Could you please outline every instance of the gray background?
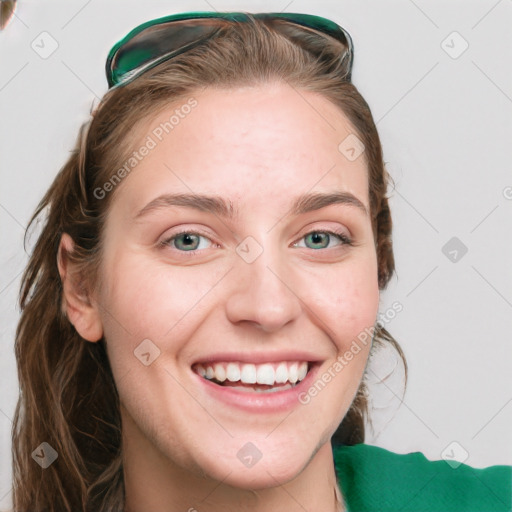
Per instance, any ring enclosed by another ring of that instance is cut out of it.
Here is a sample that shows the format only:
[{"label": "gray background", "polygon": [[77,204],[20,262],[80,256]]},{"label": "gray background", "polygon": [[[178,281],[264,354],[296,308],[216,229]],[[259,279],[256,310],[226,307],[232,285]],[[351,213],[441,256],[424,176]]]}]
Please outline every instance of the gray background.
[{"label": "gray background", "polygon": [[[89,1],[42,2],[22,0],[10,25],[0,35],[0,155],[1,159],[0,220],[2,243],[0,247],[0,321],[2,356],[0,360],[0,511],[10,507],[10,428],[18,390],[13,349],[14,332],[19,314],[16,298],[22,270],[27,260],[21,240],[30,215],[75,143],[78,128],[105,91],[104,61],[110,47],[136,25],[153,18],[188,10],[232,10],[306,12],[330,17],[350,31],[356,47],[353,81],[370,104],[381,136],[386,162],[396,184],[391,201],[397,274],[382,297],[383,313],[397,300],[404,308],[387,326],[403,347],[409,362],[409,384],[402,403],[400,366],[383,384],[374,379],[375,431],[370,431],[366,441],[400,453],[421,451],[430,459],[462,460],[476,467],[512,463],[511,425],[512,421],[511,343],[512,319],[512,174],[510,165],[512,133],[512,0],[450,1],[403,0],[389,1],[230,1],[218,0],[177,2]],[[381,377],[394,365],[392,355],[383,353],[374,364]],[[54,44],[59,45],[51,55],[40,55]]]}]

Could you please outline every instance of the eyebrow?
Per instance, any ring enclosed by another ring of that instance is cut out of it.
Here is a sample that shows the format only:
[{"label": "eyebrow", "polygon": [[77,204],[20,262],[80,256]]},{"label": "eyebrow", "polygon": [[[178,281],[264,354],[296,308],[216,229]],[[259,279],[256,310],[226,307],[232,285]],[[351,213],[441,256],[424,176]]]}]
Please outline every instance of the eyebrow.
[{"label": "eyebrow", "polygon": [[[238,211],[231,201],[227,201],[222,197],[213,195],[191,194],[164,194],[154,199],[147,204],[134,216],[136,220],[154,211],[165,207],[178,206],[192,208],[201,211],[214,214],[227,219],[232,219],[238,215]],[[356,208],[368,215],[367,207],[355,196],[351,193],[347,192],[333,192],[331,193],[309,193],[303,194],[294,200],[290,210],[293,215],[299,215],[318,210],[334,204],[351,206]]]}]

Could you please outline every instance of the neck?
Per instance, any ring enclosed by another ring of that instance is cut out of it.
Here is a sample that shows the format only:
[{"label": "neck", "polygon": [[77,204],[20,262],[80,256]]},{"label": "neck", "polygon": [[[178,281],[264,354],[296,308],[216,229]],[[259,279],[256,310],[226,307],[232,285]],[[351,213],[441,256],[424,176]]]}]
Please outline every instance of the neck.
[{"label": "neck", "polygon": [[331,447],[329,442],[324,443],[313,455],[303,470],[294,479],[283,483],[275,479],[275,486],[256,490],[242,489],[208,477],[197,468],[184,468],[177,465],[167,457],[144,436],[130,418],[123,418],[123,465],[125,489],[125,512],[144,512],[148,510],[155,512],[200,512],[204,510],[211,512],[264,512],[271,511],[302,512],[306,510],[320,510],[328,512],[340,512],[345,510],[337,484]]}]

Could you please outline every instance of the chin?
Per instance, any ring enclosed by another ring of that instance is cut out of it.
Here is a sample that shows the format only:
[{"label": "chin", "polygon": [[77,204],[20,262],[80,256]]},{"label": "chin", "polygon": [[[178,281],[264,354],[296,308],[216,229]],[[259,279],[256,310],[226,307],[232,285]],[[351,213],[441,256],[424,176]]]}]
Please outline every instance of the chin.
[{"label": "chin", "polygon": [[[221,481],[225,484],[239,489],[248,490],[261,490],[276,487],[288,483],[298,476],[307,464],[308,458],[300,463],[297,461],[277,462],[275,464],[270,461],[265,464],[261,461],[251,468],[240,468],[230,464],[218,471],[215,479]],[[227,471],[232,472],[226,477]]]},{"label": "chin", "polygon": [[202,461],[197,461],[204,475],[228,485],[241,489],[250,490],[258,490],[275,487],[291,481],[301,473],[318,451],[317,446],[309,440],[285,439],[277,435],[273,441],[271,435],[266,439],[262,437],[253,441],[237,440],[225,447],[222,451],[216,450],[215,453],[203,454]]}]

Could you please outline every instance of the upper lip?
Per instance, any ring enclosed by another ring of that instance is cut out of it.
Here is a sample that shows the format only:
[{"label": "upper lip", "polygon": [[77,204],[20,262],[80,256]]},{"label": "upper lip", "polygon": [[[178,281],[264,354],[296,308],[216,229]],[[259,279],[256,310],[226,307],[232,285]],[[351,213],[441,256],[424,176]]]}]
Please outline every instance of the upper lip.
[{"label": "upper lip", "polygon": [[259,364],[268,363],[288,361],[305,361],[315,363],[323,361],[318,356],[309,352],[305,352],[295,350],[291,351],[270,352],[226,353],[217,353],[204,356],[194,361],[191,365],[198,364],[204,364],[220,362],[234,362]]}]

